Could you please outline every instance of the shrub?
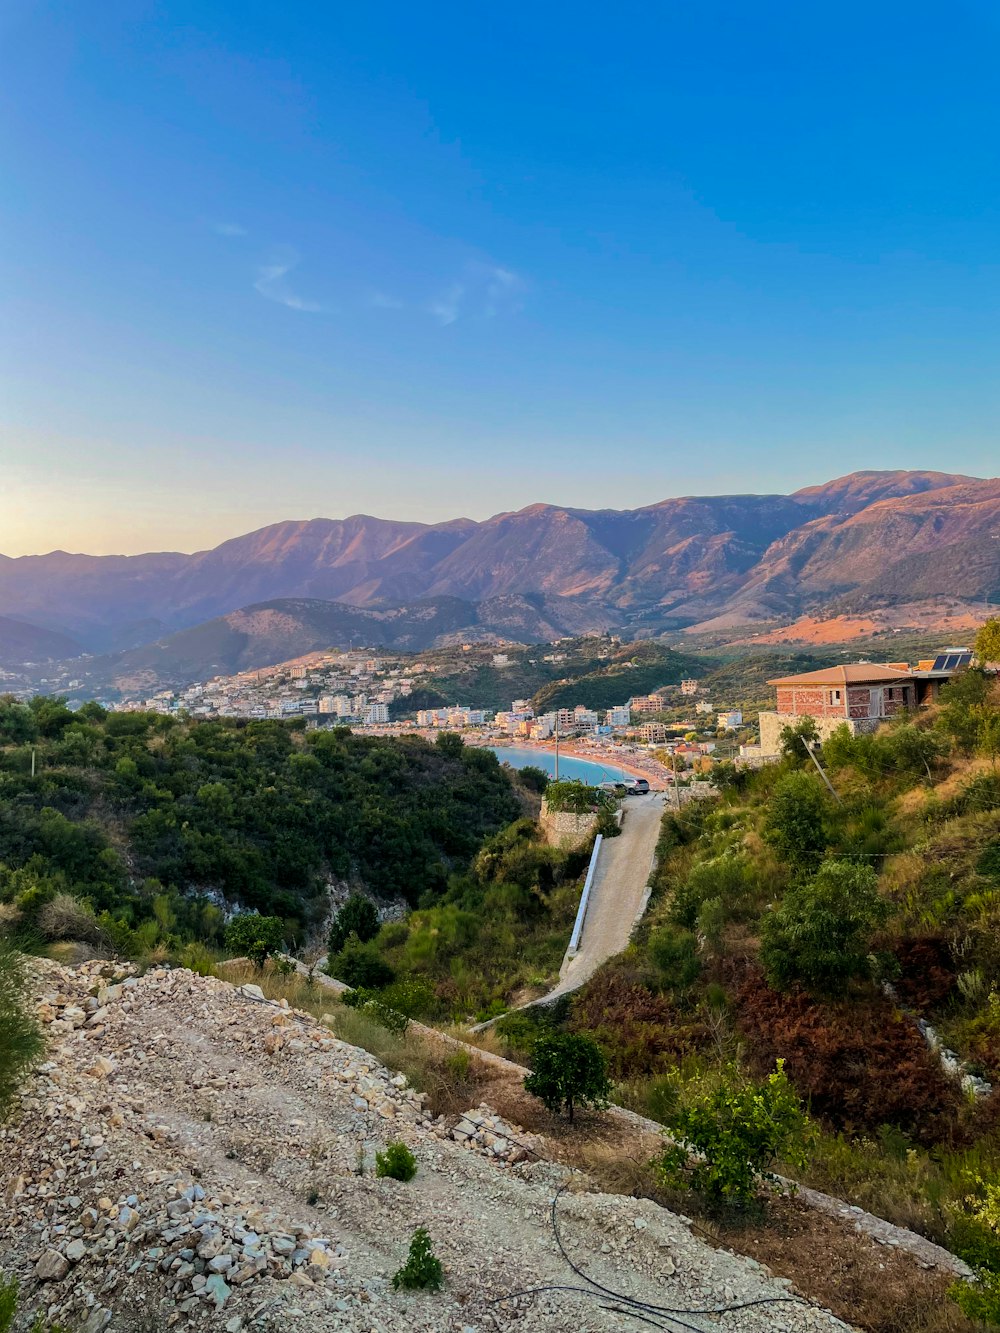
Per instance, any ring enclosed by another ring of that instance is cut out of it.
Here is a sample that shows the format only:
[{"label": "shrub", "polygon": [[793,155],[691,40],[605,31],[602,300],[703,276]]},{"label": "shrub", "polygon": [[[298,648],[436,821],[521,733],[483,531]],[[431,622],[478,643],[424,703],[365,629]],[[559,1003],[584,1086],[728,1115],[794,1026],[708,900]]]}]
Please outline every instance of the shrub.
[{"label": "shrub", "polygon": [[280,951],[284,942],[285,927],[281,919],[273,916],[262,916],[252,912],[244,912],[231,919],[225,930],[225,943],[227,950],[234,954],[245,955],[260,969],[271,954]]},{"label": "shrub", "polygon": [[572,1123],[576,1104],[604,1109],[612,1086],[608,1077],[606,1060],[601,1050],[593,1039],[583,1034],[554,1033],[541,1036],[535,1043],[532,1054],[533,1071],[524,1078],[525,1090],[539,1099],[550,1112],[558,1115],[564,1107]]},{"label": "shrub", "polygon": [[670,925],[664,925],[650,936],[648,947],[650,957],[662,974],[666,989],[678,994],[685,994],[697,980],[701,971],[701,963],[697,955],[697,940],[692,932]]},{"label": "shrub", "polygon": [[719,900],[729,918],[740,914],[739,909],[750,901],[756,892],[757,879],[751,859],[744,854],[725,853],[696,863],[684,881],[675,889],[670,911],[672,921],[690,930],[694,928],[704,904],[712,900]]},{"label": "shrub", "polygon": [[371,942],[363,943],[351,937],[339,953],[330,957],[328,967],[331,974],[352,988],[377,988],[389,985],[396,978],[393,969],[382,960]]},{"label": "shrub", "polygon": [[39,1026],[27,1007],[26,994],[26,982],[22,956],[10,945],[0,940],[0,1121],[4,1117],[24,1076],[41,1055],[43,1043]]},{"label": "shrub", "polygon": [[375,938],[380,928],[377,909],[371,900],[356,894],[349,897],[336,914],[328,936],[328,950],[330,954],[339,953],[344,947],[350,935],[354,934],[363,943]]},{"label": "shrub", "polygon": [[407,1146],[402,1141],[392,1141],[387,1146],[385,1152],[376,1152],[376,1176],[390,1178],[404,1182],[412,1180],[417,1171],[416,1160]]},{"label": "shrub", "polygon": [[92,910],[68,893],[58,893],[42,906],[37,916],[37,925],[44,938],[51,940],[73,939],[81,941],[96,942],[102,938],[102,932]]},{"label": "shrub", "polygon": [[957,1083],[946,1076],[914,1023],[878,994],[839,1002],[818,1000],[797,989],[782,993],[769,989],[760,973],[750,973],[736,992],[734,1010],[757,1070],[770,1068],[777,1057],[783,1057],[788,1075],[813,1112],[847,1133],[874,1132],[887,1123],[895,1124],[924,1144],[949,1137],[963,1103]]},{"label": "shrub", "polygon": [[780,736],[781,752],[784,759],[800,764],[807,761],[806,745],[813,746],[818,742],[819,734],[814,718],[805,716],[796,724],[783,727]]},{"label": "shrub", "polygon": [[877,876],[870,868],[847,862],[827,862],[810,882],[788,889],[780,906],[763,920],[761,958],[769,983],[781,989],[797,982],[814,991],[833,994],[843,990],[850,980],[871,975],[870,943],[874,928],[888,916],[888,906],[879,894]]},{"label": "shrub", "polygon": [[702,1093],[673,1113],[666,1122],[678,1141],[666,1149],[656,1164],[664,1185],[690,1188],[716,1204],[749,1205],[761,1184],[778,1182],[770,1168],[779,1158],[799,1167],[804,1166],[811,1135],[811,1126],[779,1059],[775,1069],[762,1084],[744,1083],[733,1073],[718,1086]]},{"label": "shrub", "polygon": [[546,802],[550,810],[580,814],[589,813],[596,810],[615,808],[614,798],[597,788],[589,786],[578,780],[549,783],[545,791]]},{"label": "shrub", "polygon": [[442,1286],[444,1278],[442,1263],[433,1255],[430,1237],[426,1229],[421,1227],[414,1232],[410,1245],[406,1263],[393,1277],[392,1281],[394,1289],[402,1289],[437,1291]]},{"label": "shrub", "polygon": [[1000,1325],[1000,1274],[989,1270],[978,1270],[974,1281],[970,1282],[961,1279],[949,1288],[949,1294],[966,1316],[970,1319],[994,1326]]},{"label": "shrub", "polygon": [[549,776],[545,770],[537,766],[527,765],[517,771],[517,779],[526,789],[537,794],[544,794],[550,782]]},{"label": "shrub", "polygon": [[14,1278],[6,1279],[0,1272],[0,1333],[10,1333],[16,1311],[19,1289],[18,1281]]},{"label": "shrub", "polygon": [[816,776],[803,772],[793,772],[782,777],[776,784],[766,810],[763,835],[781,859],[800,871],[814,870],[819,863],[827,845],[826,820],[826,802]]},{"label": "shrub", "polygon": [[357,988],[345,992],[342,997],[342,1003],[350,1008],[363,1011],[378,1024],[396,1035],[403,1035],[409,1024],[408,1016],[387,1004],[381,992],[363,988]]}]

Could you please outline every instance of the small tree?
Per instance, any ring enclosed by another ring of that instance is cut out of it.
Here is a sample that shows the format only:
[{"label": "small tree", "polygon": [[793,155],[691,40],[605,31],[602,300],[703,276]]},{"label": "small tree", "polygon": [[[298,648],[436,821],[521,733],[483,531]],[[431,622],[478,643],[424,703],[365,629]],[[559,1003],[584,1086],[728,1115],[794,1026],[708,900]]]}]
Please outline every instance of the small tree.
[{"label": "small tree", "polygon": [[813,717],[805,716],[796,724],[783,727],[780,736],[781,751],[784,758],[800,764],[807,759],[807,748],[816,745],[820,737]]},{"label": "small tree", "polygon": [[521,785],[532,792],[539,794],[544,794],[550,782],[549,776],[543,768],[531,765],[526,765],[518,771],[517,776]]},{"label": "small tree", "polygon": [[764,839],[773,846],[779,857],[801,871],[813,870],[819,863],[827,845],[826,820],[826,803],[817,778],[805,772],[794,772],[785,775],[777,782],[767,807],[763,832]]},{"label": "small tree", "polygon": [[780,906],[763,920],[761,959],[769,983],[780,989],[797,982],[812,990],[827,994],[842,991],[850,980],[871,975],[870,940],[875,927],[884,922],[890,909],[879,893],[876,873],[867,866],[845,861],[828,861],[810,882],[788,889]]},{"label": "small tree", "polygon": [[752,1202],[761,1183],[778,1183],[770,1168],[780,1159],[803,1167],[812,1134],[810,1124],[779,1060],[775,1070],[762,1085],[742,1082],[734,1072],[719,1085],[704,1092],[668,1116],[666,1124],[676,1139],[655,1163],[664,1185],[692,1189],[714,1204],[746,1205]]},{"label": "small tree", "polygon": [[26,997],[26,984],[22,956],[11,946],[0,939],[0,1122],[3,1119],[24,1077],[43,1052],[43,1040],[36,1020],[28,1008]]},{"label": "small tree", "polygon": [[433,1255],[430,1237],[426,1229],[421,1227],[416,1230],[412,1237],[406,1263],[393,1277],[392,1281],[394,1289],[404,1289],[438,1291],[442,1285],[444,1279],[442,1263]]},{"label": "small tree", "polygon": [[330,954],[339,953],[352,933],[363,943],[373,939],[378,933],[380,926],[377,908],[370,900],[358,894],[350,896],[336,914],[328,936],[328,947]]},{"label": "small tree", "polygon": [[1000,618],[990,618],[978,631],[975,642],[975,651],[981,665],[1000,664]]},{"label": "small tree", "polygon": [[387,1146],[385,1152],[376,1151],[376,1177],[386,1177],[405,1182],[412,1180],[417,1171],[416,1159],[403,1141],[392,1141]]},{"label": "small tree", "polygon": [[271,954],[280,951],[284,942],[285,925],[279,917],[263,916],[256,913],[247,912],[234,916],[225,929],[225,947],[234,954],[243,954],[260,969]]},{"label": "small tree", "polygon": [[554,1033],[543,1035],[535,1042],[532,1053],[533,1070],[524,1079],[525,1090],[539,1099],[550,1112],[558,1115],[564,1108],[572,1123],[576,1104],[604,1109],[607,1105],[612,1086],[608,1076],[606,1059],[596,1042],[585,1034]]}]

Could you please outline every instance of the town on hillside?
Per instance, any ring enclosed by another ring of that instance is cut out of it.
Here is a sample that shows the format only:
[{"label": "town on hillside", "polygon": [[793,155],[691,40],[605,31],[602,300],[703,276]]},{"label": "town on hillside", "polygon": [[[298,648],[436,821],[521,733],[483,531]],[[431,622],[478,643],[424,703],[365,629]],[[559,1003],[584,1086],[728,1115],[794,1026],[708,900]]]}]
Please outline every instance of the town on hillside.
[{"label": "town on hillside", "polygon": [[[507,707],[489,707],[479,700],[423,707],[438,678],[455,679],[455,654],[377,653],[369,649],[331,650],[267,667],[213,678],[206,682],[109,703],[117,711],[150,711],[196,718],[302,719],[308,729],[342,726],[388,736],[456,731],[472,744],[550,749],[561,742],[565,753],[640,769],[659,779],[659,785],[708,779],[715,764],[725,760],[745,768],[778,760],[785,731],[811,717],[819,741],[844,724],[855,734],[876,729],[881,722],[935,700],[944,682],[974,661],[971,648],[950,646],[913,663],[859,661],[768,679],[773,706],[749,715],[730,701],[711,699],[704,683],[693,677],[630,696],[604,709],[578,703],[554,708],[536,707],[529,697],[513,698]],[[501,675],[515,664],[513,649],[489,651],[487,666]],[[554,643],[542,659],[558,665],[567,655]],[[467,644],[458,653],[473,652]]]}]

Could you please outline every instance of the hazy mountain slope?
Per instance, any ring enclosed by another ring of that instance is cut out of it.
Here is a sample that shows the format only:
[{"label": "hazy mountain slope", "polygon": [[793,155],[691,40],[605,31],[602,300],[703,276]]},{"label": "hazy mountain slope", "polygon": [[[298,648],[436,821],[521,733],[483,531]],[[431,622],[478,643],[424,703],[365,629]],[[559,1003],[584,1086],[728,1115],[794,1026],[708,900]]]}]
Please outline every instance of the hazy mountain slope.
[{"label": "hazy mountain slope", "polygon": [[540,642],[584,630],[606,628],[602,623],[592,624],[581,608],[512,596],[475,604],[455,598],[424,599],[396,608],[364,608],[316,599],[277,599],[252,605],[135,649],[91,659],[81,673],[91,689],[151,690],[268,665],[320,649],[359,645],[416,651],[435,646],[499,636],[526,642]]},{"label": "hazy mountain slope", "polygon": [[794,501],[831,513],[855,512],[877,501],[926,492],[964,483],[976,483],[978,479],[963,475],[930,471],[869,471],[856,472],[819,485],[801,489],[789,497]]},{"label": "hazy mountain slope", "polygon": [[[891,590],[897,593],[905,591],[906,569],[920,569],[919,589],[914,587],[914,596],[957,595],[978,596],[990,590],[982,586],[983,554],[993,549],[1000,538],[1000,480],[963,483],[924,493],[878,501],[843,519],[831,515],[817,519],[776,542],[766,553],[740,593],[741,603],[752,597],[780,601],[796,596],[801,604],[864,587],[869,597]],[[967,570],[981,570],[976,579],[967,578]]]},{"label": "hazy mountain slope", "polygon": [[0,615],[0,665],[11,665],[29,662],[41,662],[74,657],[82,651],[81,646],[68,636]]},{"label": "hazy mountain slope", "polygon": [[[0,613],[69,634],[92,652],[149,641],[262,602],[293,597],[371,608],[409,608],[429,597],[480,603],[510,596],[547,601],[495,610],[501,624],[513,617],[514,637],[534,637],[533,616],[561,625],[564,608],[574,630],[607,627],[654,629],[720,617],[738,620],[798,614],[821,599],[876,585],[901,558],[964,542],[974,544],[1000,524],[1000,483],[929,472],[861,472],[786,496],[733,495],[669,499],[634,510],[584,510],[539,504],[478,523],[464,518],[432,525],[366,517],[280,522],[199,553],[96,557],[56,553],[0,561]],[[920,575],[928,595],[960,595],[953,570],[929,562]]]}]

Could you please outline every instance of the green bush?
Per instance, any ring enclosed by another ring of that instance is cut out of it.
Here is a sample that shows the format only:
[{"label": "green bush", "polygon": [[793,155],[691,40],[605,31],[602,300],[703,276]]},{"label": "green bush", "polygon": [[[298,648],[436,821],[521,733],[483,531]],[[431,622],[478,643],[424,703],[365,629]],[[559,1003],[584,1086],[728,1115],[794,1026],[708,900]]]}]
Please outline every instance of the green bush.
[{"label": "green bush", "polygon": [[409,1024],[409,1016],[391,1007],[385,1000],[381,992],[363,988],[355,988],[343,993],[342,1003],[351,1008],[364,1012],[382,1027],[397,1035],[403,1035]]},{"label": "green bush", "polygon": [[259,969],[272,953],[281,951],[284,944],[285,927],[282,919],[272,916],[262,916],[252,912],[243,912],[230,921],[225,930],[225,945],[230,954],[247,956]]},{"label": "green bush", "polygon": [[989,1325],[1000,1326],[1000,1273],[985,1269],[977,1271],[973,1282],[961,1280],[953,1284],[949,1289],[949,1294],[968,1318]]},{"label": "green bush", "polygon": [[804,1166],[811,1137],[810,1123],[779,1061],[775,1070],[763,1084],[745,1083],[733,1072],[718,1085],[701,1093],[667,1117],[666,1123],[675,1140],[655,1163],[662,1182],[669,1187],[690,1188],[712,1203],[745,1206],[753,1202],[761,1183],[777,1183],[771,1169],[779,1158],[799,1167]]},{"label": "green bush", "polygon": [[761,959],[768,982],[780,990],[799,982],[807,989],[831,995],[842,991],[852,979],[871,976],[874,961],[869,953],[872,933],[888,917],[888,904],[879,896],[877,875],[869,867],[844,861],[831,861],[824,864],[811,881],[788,890],[778,908],[763,919]]},{"label": "green bush", "polygon": [[697,954],[697,940],[694,934],[677,926],[668,924],[653,932],[650,937],[648,947],[650,957],[660,971],[667,988],[675,994],[687,992],[697,980],[701,972],[701,963]]},{"label": "green bush", "polygon": [[729,918],[739,914],[741,907],[749,902],[756,894],[757,878],[749,857],[740,853],[727,852],[721,855],[697,862],[691,869],[687,877],[675,888],[670,909],[671,918],[676,924],[689,930],[694,928],[704,903],[718,899]]},{"label": "green bush", "polygon": [[426,1229],[421,1227],[414,1232],[405,1265],[397,1271],[392,1280],[394,1289],[400,1289],[438,1291],[441,1287],[444,1279],[442,1263],[433,1255],[430,1237]]},{"label": "green bush", "polygon": [[355,938],[349,938],[342,950],[329,958],[328,967],[330,974],[352,988],[372,989],[386,986],[394,981],[395,975],[392,968],[381,959],[372,942],[364,943]]},{"label": "green bush", "polygon": [[15,1278],[7,1279],[0,1272],[0,1333],[10,1333],[16,1311],[19,1289],[19,1284]]},{"label": "green bush", "polygon": [[557,1114],[564,1109],[572,1122],[576,1105],[591,1106],[600,1109],[606,1108],[612,1085],[608,1077],[607,1062],[596,1042],[585,1034],[551,1033],[537,1038],[532,1053],[532,1071],[524,1079],[525,1090],[539,1099],[550,1112]]},{"label": "green bush", "polygon": [[550,782],[546,789],[545,796],[548,807],[553,811],[583,814],[604,809],[614,809],[614,798],[598,788],[587,785],[578,780]]},{"label": "green bush", "polygon": [[402,1141],[392,1141],[387,1146],[385,1152],[376,1152],[376,1176],[390,1178],[404,1182],[412,1180],[417,1171],[416,1160],[407,1146]]},{"label": "green bush", "polygon": [[797,870],[807,872],[817,867],[827,846],[826,801],[817,776],[806,772],[793,772],[782,777],[776,784],[766,809],[763,835],[781,859]]},{"label": "green bush", "polygon": [[28,1007],[23,957],[10,944],[0,940],[0,1121],[4,1118],[26,1073],[39,1058],[43,1050],[43,1040],[38,1024]]},{"label": "green bush", "polygon": [[545,770],[537,766],[527,765],[517,771],[517,780],[528,790],[538,794],[544,794],[550,782],[549,776]]},{"label": "green bush", "polygon": [[355,894],[349,897],[336,914],[328,936],[328,950],[330,954],[340,953],[352,933],[362,942],[372,941],[379,931],[379,921],[377,908],[370,900],[360,895]]}]

